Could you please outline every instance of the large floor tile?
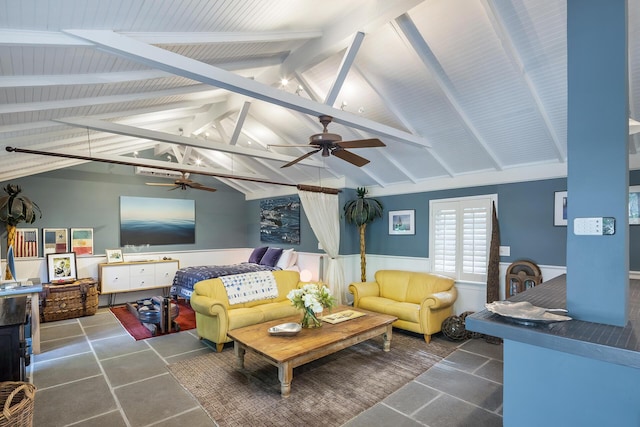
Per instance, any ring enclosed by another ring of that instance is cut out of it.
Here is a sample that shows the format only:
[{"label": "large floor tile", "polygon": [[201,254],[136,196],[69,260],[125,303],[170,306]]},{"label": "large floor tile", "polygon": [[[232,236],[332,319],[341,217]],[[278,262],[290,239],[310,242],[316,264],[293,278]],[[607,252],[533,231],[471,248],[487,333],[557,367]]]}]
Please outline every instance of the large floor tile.
[{"label": "large floor tile", "polygon": [[90,326],[85,327],[84,330],[87,336],[91,341],[108,338],[116,336],[128,336],[128,334],[119,322],[115,323],[109,323],[101,324]]},{"label": "large floor tile", "polygon": [[33,362],[39,362],[72,355],[87,352],[91,352],[91,347],[85,335],[79,335],[71,337],[42,342],[41,343],[40,353],[33,355]]},{"label": "large floor tile", "polygon": [[387,405],[404,414],[410,415],[440,395],[440,393],[432,388],[418,382],[412,381],[387,397],[383,402]]},{"label": "large floor tile", "polygon": [[105,324],[114,323],[118,324],[119,322],[115,316],[109,311],[103,311],[95,314],[91,316],[86,316],[78,319],[83,327],[100,325]]},{"label": "large floor tile", "polygon": [[461,349],[478,354],[483,355],[487,357],[492,358],[499,360],[503,360],[503,345],[500,345],[489,343],[483,338],[478,338],[476,339],[471,339],[464,342],[460,347]]},{"label": "large floor tile", "polygon": [[503,362],[496,360],[490,360],[489,362],[482,366],[474,372],[474,374],[488,379],[499,383],[503,383]]},{"label": "large floor tile", "polygon": [[58,339],[85,335],[79,323],[75,319],[66,323],[57,324],[54,326],[42,327],[40,330],[40,340],[41,342]]},{"label": "large floor tile", "polygon": [[198,339],[186,331],[182,333],[172,334],[155,337],[147,340],[149,345],[155,349],[158,353],[164,357],[168,357],[177,355],[194,350],[201,349],[207,346]]},{"label": "large floor tile", "polygon": [[495,411],[502,403],[502,385],[468,373],[460,371],[445,364],[441,363],[436,365],[415,379],[417,381],[433,388],[461,399],[491,411]]},{"label": "large floor tile", "polygon": [[115,336],[94,341],[91,343],[98,359],[102,360],[114,357],[116,357],[140,351],[147,350],[150,348],[147,342],[143,340],[137,341],[128,335],[126,336],[118,335]]},{"label": "large floor tile", "polygon": [[116,387],[145,379],[150,377],[167,373],[166,364],[153,350],[149,349],[147,350],[112,358],[101,361],[104,371],[112,386]]},{"label": "large floor tile", "polygon": [[34,406],[34,427],[57,427],[83,420],[117,409],[115,401],[103,376],[98,376],[37,391]]},{"label": "large floor tile", "polygon": [[454,368],[471,373],[475,371],[483,365],[487,363],[490,359],[484,356],[475,353],[471,353],[461,349],[452,353],[446,358],[442,362]]},{"label": "large floor tile", "polygon": [[104,414],[85,420],[73,425],[73,427],[127,427],[127,425],[123,417],[123,416],[119,410],[115,410]]},{"label": "large floor tile", "polygon": [[177,383],[171,375],[168,374],[133,383],[116,389],[115,393],[132,427],[143,426],[165,419],[182,412],[200,407],[193,397]]},{"label": "large floor tile", "polygon": [[41,389],[97,375],[103,375],[94,354],[90,352],[63,358],[54,359],[47,361],[35,363],[32,369],[32,380],[38,389]]},{"label": "large floor tile", "polygon": [[414,418],[422,422],[430,427],[502,427],[502,418],[496,414],[463,401],[447,395],[442,395],[414,414]]},{"label": "large floor tile", "polygon": [[405,427],[425,427],[415,420],[402,414],[387,406],[381,403],[378,403],[343,425],[345,427],[361,427],[382,426]]}]

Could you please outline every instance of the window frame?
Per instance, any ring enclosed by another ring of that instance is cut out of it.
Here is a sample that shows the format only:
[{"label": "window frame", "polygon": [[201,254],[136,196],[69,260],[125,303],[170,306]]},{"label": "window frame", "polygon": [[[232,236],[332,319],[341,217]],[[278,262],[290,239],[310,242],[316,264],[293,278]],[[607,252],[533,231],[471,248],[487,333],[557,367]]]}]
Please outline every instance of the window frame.
[{"label": "window frame", "polygon": [[[493,202],[498,210],[498,194],[486,194],[482,195],[429,200],[429,258],[432,272],[448,276],[460,281],[486,283],[486,271],[482,274],[464,271],[464,247],[463,243],[464,235],[463,231],[464,223],[464,209],[475,207],[486,209],[486,227],[484,253],[488,264],[492,230],[492,206]],[[436,229],[438,223],[436,215],[446,209],[455,210],[456,219],[455,224],[455,260],[453,269],[438,269],[446,264],[446,260],[436,259],[436,246],[438,233]]]}]

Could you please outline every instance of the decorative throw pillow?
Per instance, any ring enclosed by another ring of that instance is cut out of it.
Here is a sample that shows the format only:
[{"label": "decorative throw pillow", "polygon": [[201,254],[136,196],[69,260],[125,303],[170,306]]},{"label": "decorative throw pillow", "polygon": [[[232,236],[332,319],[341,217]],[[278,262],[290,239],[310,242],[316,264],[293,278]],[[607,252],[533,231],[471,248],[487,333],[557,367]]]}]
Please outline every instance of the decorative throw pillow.
[{"label": "decorative throw pillow", "polygon": [[276,265],[276,267],[280,268],[281,269],[286,269],[292,265],[291,261],[295,254],[294,249],[287,249],[282,251],[282,253]]},{"label": "decorative throw pillow", "polygon": [[269,247],[260,261],[259,264],[274,267],[278,261],[283,251],[281,248],[277,248]]},{"label": "decorative throw pillow", "polygon": [[253,263],[258,264],[264,255],[268,248],[268,247],[264,246],[266,247],[259,247],[254,249],[251,254],[248,260],[249,263]]}]

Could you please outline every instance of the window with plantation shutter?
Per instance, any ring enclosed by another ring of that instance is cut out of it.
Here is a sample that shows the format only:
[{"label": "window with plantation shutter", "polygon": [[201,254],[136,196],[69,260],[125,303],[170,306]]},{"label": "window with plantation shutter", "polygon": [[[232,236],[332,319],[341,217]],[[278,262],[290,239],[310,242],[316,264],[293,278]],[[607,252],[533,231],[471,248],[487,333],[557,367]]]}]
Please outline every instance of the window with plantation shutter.
[{"label": "window with plantation shutter", "polygon": [[497,200],[496,194],[486,196],[436,200],[430,200],[430,258],[432,262],[432,269],[434,273],[443,274],[461,280],[485,282],[486,278],[491,232],[491,211],[492,201]]}]

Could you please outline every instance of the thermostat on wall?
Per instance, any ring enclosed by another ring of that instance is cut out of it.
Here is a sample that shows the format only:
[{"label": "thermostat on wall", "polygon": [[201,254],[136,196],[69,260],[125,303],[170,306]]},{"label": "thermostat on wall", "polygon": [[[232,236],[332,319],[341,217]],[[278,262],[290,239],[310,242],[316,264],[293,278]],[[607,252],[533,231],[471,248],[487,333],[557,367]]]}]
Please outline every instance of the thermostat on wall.
[{"label": "thermostat on wall", "polygon": [[595,218],[574,218],[574,235],[613,235],[615,232],[615,218],[611,217],[599,217]]}]

